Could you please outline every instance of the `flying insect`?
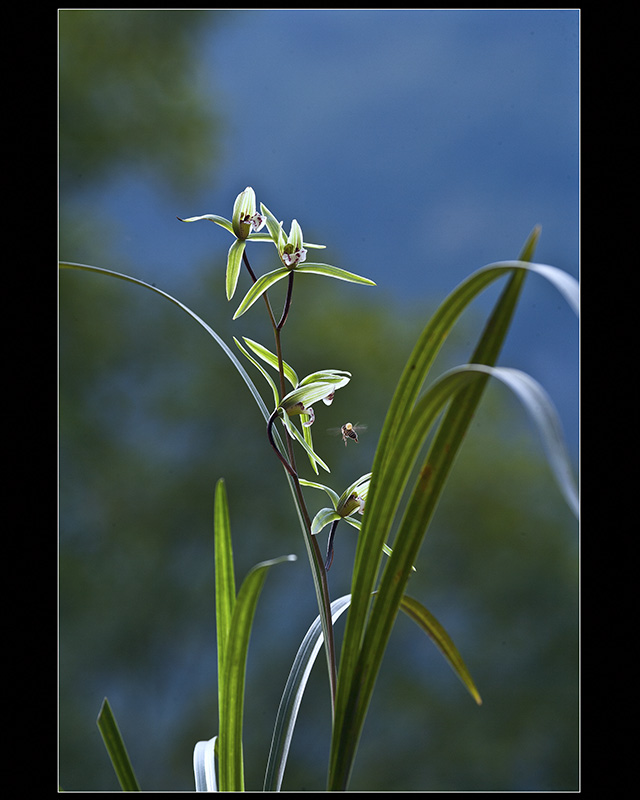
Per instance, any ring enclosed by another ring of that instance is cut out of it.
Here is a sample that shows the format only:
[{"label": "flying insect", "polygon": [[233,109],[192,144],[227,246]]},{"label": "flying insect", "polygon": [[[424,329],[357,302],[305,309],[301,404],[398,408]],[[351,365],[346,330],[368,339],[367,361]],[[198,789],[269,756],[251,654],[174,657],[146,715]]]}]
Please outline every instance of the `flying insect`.
[{"label": "flying insect", "polygon": [[358,432],[365,430],[367,426],[358,424],[354,425],[350,422],[348,422],[338,428],[329,429],[329,432],[336,435],[340,432],[346,448],[349,438],[356,443],[358,443]]}]

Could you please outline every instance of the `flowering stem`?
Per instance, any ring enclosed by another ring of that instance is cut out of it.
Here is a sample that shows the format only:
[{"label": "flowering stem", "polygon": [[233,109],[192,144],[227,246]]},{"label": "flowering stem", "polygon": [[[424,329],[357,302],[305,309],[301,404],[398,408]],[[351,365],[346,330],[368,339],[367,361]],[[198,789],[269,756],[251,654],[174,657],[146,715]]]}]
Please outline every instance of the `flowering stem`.
[{"label": "flowering stem", "polygon": [[286,298],[281,319],[277,326],[277,331],[281,330],[285,323],[291,306],[292,292],[293,288],[294,272],[292,269],[289,274],[288,286]]},{"label": "flowering stem", "polygon": [[[304,524],[310,561],[315,578],[316,590],[325,638],[331,699],[332,719],[335,709],[335,702],[337,678],[337,669],[332,620],[331,603],[326,572],[317,538],[311,534],[311,519],[307,509],[304,497],[295,466],[295,457],[292,440],[289,436],[285,437],[289,461],[284,456],[275,444],[272,429],[278,414],[276,409],[270,416],[267,426],[267,435],[272,448],[292,479],[298,505]],[[281,318],[277,325],[266,292],[264,296],[268,314],[274,333],[279,372],[281,398],[286,394],[281,341],[281,331],[287,319],[291,307],[294,273],[292,269],[289,276],[287,293]],[[253,283],[257,280],[245,252],[242,257]]]},{"label": "flowering stem", "polygon": [[[282,354],[280,336],[280,332],[286,320],[290,308],[293,284],[293,271],[291,271],[288,284],[288,289],[282,316],[279,323],[276,322],[266,290],[263,295],[266,305],[268,315],[274,331],[280,378],[280,388],[281,396],[285,395],[285,385]],[[249,262],[246,251],[243,254],[243,261],[254,284],[257,279],[255,274]],[[290,459],[292,456],[292,447],[289,445]],[[288,470],[293,476],[294,474],[288,466]],[[279,457],[282,457],[278,450],[274,447],[278,453]],[[272,436],[270,440],[273,446]]]},{"label": "flowering stem", "polygon": [[267,428],[267,433],[269,441],[276,454],[296,483],[298,480],[298,476],[295,470],[284,457],[280,452],[274,441],[272,430],[273,424],[278,415],[278,410],[276,409],[271,415],[268,421]]}]

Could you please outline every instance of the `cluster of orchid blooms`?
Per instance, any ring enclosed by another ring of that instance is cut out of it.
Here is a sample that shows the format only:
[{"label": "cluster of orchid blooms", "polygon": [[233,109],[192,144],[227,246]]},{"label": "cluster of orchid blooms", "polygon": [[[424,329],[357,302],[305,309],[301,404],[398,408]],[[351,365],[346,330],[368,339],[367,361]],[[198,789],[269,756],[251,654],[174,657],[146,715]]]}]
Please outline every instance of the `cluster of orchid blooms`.
[{"label": "cluster of orchid blooms", "polygon": [[[310,430],[315,419],[314,404],[320,401],[329,406],[337,390],[349,382],[351,373],[340,370],[322,370],[299,380],[294,370],[281,358],[279,334],[287,318],[291,301],[294,275],[308,273],[323,275],[345,281],[375,286],[371,280],[328,264],[306,262],[308,249],[324,249],[324,245],[305,243],[298,220],[292,220],[289,236],[285,235],[282,225],[263,203],[257,212],[254,189],[248,187],[236,197],[231,221],[212,213],[178,220],[185,222],[209,220],[228,230],[235,238],[228,252],[226,276],[226,299],[231,300],[235,293],[241,268],[243,262],[252,278],[252,285],[235,312],[234,320],[245,313],[260,297],[264,297],[276,336],[277,355],[256,341],[243,337],[244,345],[234,339],[240,350],[259,370],[272,388],[275,408],[267,424],[268,438],[276,454],[292,477],[302,485],[325,490],[332,502],[332,508],[323,508],[315,516],[311,525],[311,534],[316,535],[327,525],[332,524],[325,566],[329,570],[333,556],[333,539],[338,521],[342,519],[359,529],[362,523],[351,516],[357,512],[363,514],[371,473],[362,476],[340,495],[322,484],[301,480],[294,467],[281,451],[274,440],[272,427],[276,419],[280,419],[291,438],[299,442],[304,449],[316,474],[319,466],[329,472],[329,468],[314,450]],[[259,277],[254,274],[246,254],[247,242],[270,242],[275,245],[282,266]],[[280,321],[276,323],[266,294],[271,285],[288,278],[288,291]],[[270,375],[254,356],[278,371],[280,382],[279,389]],[[354,427],[348,422],[342,429],[345,445],[348,438],[357,442]],[[292,417],[301,417],[302,433],[293,422]],[[285,394],[285,379],[291,384],[292,390]],[[261,232],[266,225],[267,232]]]}]

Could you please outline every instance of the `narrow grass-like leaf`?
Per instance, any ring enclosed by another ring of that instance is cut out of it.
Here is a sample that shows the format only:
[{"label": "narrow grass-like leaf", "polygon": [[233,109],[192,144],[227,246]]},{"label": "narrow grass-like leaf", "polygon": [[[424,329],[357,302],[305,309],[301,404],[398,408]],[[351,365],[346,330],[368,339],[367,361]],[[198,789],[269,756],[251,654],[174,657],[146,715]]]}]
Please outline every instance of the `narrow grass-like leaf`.
[{"label": "narrow grass-like leaf", "polygon": [[578,506],[577,492],[558,416],[550,399],[539,384],[525,373],[509,368],[491,367],[479,364],[466,364],[448,371],[435,382],[420,399],[400,430],[400,434],[391,453],[391,459],[396,468],[386,473],[385,493],[389,500],[379,511],[378,524],[387,531],[390,527],[412,469],[432,426],[447,402],[463,389],[481,381],[483,387],[485,376],[497,378],[511,389],[524,404],[537,428],[546,451],[549,464],[559,488],[571,509],[577,514]]},{"label": "narrow grass-like leaf", "polygon": [[[299,709],[310,673],[323,641],[323,636],[320,618],[318,616],[307,632],[295,657],[278,709],[267,766],[264,783],[264,791],[280,791],[291,741]],[[351,598],[348,595],[331,602],[332,622],[333,624],[348,607]]]},{"label": "narrow grass-like leaf", "polygon": [[204,792],[217,791],[216,768],[216,756],[215,752],[217,737],[213,737],[211,740],[197,742],[194,750],[193,763],[196,792]]},{"label": "narrow grass-like leaf", "polygon": [[[353,574],[352,591],[353,598],[346,624],[345,636],[340,663],[337,714],[347,715],[347,705],[355,702],[354,670],[359,654],[370,602],[379,566],[381,545],[389,533],[389,528],[399,499],[397,486],[404,487],[409,475],[391,459],[404,420],[408,419],[430,368],[456,321],[472,300],[495,280],[510,271],[506,268],[487,267],[473,274],[455,289],[436,310],[420,336],[408,360],[392,399],[380,437],[373,465],[373,473],[365,516],[366,546],[364,535],[359,537]],[[330,786],[343,789],[346,778],[344,771],[339,779],[335,778],[339,760],[344,769],[350,770],[344,741],[347,734],[341,729],[345,722],[343,717],[336,720],[332,748],[332,764],[330,770]]]},{"label": "narrow grass-like leaf", "polygon": [[529,375],[519,370],[508,368],[487,368],[490,375],[500,380],[517,395],[529,413],[539,431],[549,464],[561,492],[575,516],[579,518],[579,499],[577,486],[572,472],[570,459],[566,447],[560,419],[550,398],[542,386]]},{"label": "narrow grass-like leaf", "polygon": [[[394,543],[394,551],[385,567],[370,619],[365,619],[380,560],[379,549],[389,532],[399,498],[397,490],[391,486],[394,479],[403,486],[408,479],[407,462],[402,466],[393,462],[395,444],[403,424],[410,417],[415,400],[429,368],[444,338],[466,304],[480,291],[480,286],[475,293],[455,292],[439,307],[413,353],[402,376],[385,423],[374,463],[372,484],[356,554],[352,591],[353,599],[347,623],[341,658],[336,709],[335,735],[332,744],[329,780],[329,790],[344,790],[347,786],[362,729],[381,661],[408,577],[409,565],[414,563],[421,540],[443,483],[443,474],[439,486],[433,480],[433,468],[427,463],[423,467]],[[447,396],[437,398],[433,390],[428,396],[434,407],[427,410],[432,417],[439,412]],[[379,629],[373,630],[373,614]]]},{"label": "narrow grass-like leaf", "polygon": [[[511,274],[510,280],[498,301],[470,361],[493,365],[508,329],[527,269],[552,279],[559,272],[544,265],[541,270],[525,262],[531,259],[540,231],[536,227],[525,244],[520,260],[491,265],[475,273],[455,290],[437,310],[423,332],[402,375],[385,421],[374,461],[372,481],[357,549],[352,586],[352,603],[347,620],[339,672],[334,733],[332,739],[328,787],[332,790],[346,790],[362,728],[381,661],[410,571],[456,454],[489,376],[480,376],[471,386],[456,393],[445,416],[421,470],[394,543],[394,550],[385,567],[370,618],[367,619],[371,595],[379,567],[381,546],[388,534],[398,501],[397,492],[388,490],[392,479],[402,487],[410,477],[398,465],[396,447],[403,426],[408,424],[420,389],[439,350],[462,311],[487,286],[503,274]],[[572,292],[572,280],[562,278],[562,289]]]},{"label": "narrow grass-like leaf", "polygon": [[218,705],[219,713],[218,730],[222,729],[223,721],[221,717],[223,706],[223,699],[228,692],[224,684],[227,674],[225,668],[226,651],[236,599],[236,593],[231,534],[227,496],[224,482],[221,478],[216,485],[214,507],[214,548],[215,594],[218,680]]},{"label": "narrow grass-like leaf", "polygon": [[107,698],[105,697],[98,715],[97,724],[120,785],[123,791],[141,791],[131,764],[125,744]]},{"label": "narrow grass-like leaf", "polygon": [[258,598],[270,567],[281,562],[297,560],[295,555],[290,555],[257,564],[248,574],[241,585],[235,604],[225,647],[224,666],[224,692],[221,702],[220,717],[221,721],[218,745],[220,791],[244,791],[244,772],[242,750],[242,724],[244,705],[244,694],[247,652],[252,625]]},{"label": "narrow grass-like leaf", "polygon": [[[330,615],[330,606],[329,593],[322,555],[316,540],[309,532],[310,523],[302,506],[292,478],[283,467],[298,517],[312,573],[313,581],[325,636],[328,673],[331,690],[332,712],[333,714],[336,680],[336,662]],[[249,389],[265,420],[268,421],[271,415],[253,382],[234,354],[218,334],[193,311],[171,295],[148,283],[124,274],[98,267],[70,262],[59,262],[59,269],[71,269],[90,272],[122,280],[147,289],[170,301],[191,317],[213,338],[233,364]],[[274,430],[274,438],[283,453],[287,451],[278,432]]]},{"label": "narrow grass-like leaf", "polygon": [[216,342],[231,361],[249,389],[265,420],[268,421],[271,412],[266,407],[255,385],[242,365],[233,352],[213,329],[192,310],[171,295],[146,282],[121,273],[106,269],[93,266],[68,262],[59,262],[60,269],[70,269],[86,271],[122,280],[147,289],[170,301],[196,321]]},{"label": "narrow grass-like leaf", "polygon": [[[147,289],[170,301],[198,323],[214,340],[233,364],[248,388],[258,407],[265,421],[268,421],[271,414],[254,383],[236,356],[219,335],[198,315],[176,298],[151,284],[131,276],[95,266],[68,262],[59,262],[59,269],[69,269],[89,272],[121,280]],[[293,486],[289,481],[304,535],[306,530],[304,523],[304,517],[299,506],[299,502]],[[281,438],[278,432],[274,430],[274,437],[282,452],[286,452]],[[322,603],[319,608],[324,608]],[[285,475],[289,477],[285,470]]]},{"label": "narrow grass-like leaf", "polygon": [[478,705],[482,704],[481,697],[461,656],[447,632],[433,615],[418,601],[404,594],[400,607],[409,617],[415,621],[432,640],[438,648]]},{"label": "narrow grass-like leaf", "polygon": [[[263,787],[263,791],[280,791],[295,726],[300,706],[312,668],[322,644],[323,636],[319,617],[317,617],[307,632],[295,656],[278,709]],[[429,637],[433,641],[474,699],[479,704],[483,703],[465,664],[448,634],[433,615],[416,600],[405,595],[402,599],[400,607]],[[350,594],[331,602],[333,624],[349,606],[351,599]]]}]

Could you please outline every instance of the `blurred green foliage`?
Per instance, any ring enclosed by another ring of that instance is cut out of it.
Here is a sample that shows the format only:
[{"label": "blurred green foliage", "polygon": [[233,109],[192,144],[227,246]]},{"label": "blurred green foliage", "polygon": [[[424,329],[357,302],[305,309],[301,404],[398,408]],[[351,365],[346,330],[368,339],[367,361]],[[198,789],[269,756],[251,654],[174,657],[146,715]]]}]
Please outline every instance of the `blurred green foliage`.
[{"label": "blurred green foliage", "polygon": [[[173,305],[146,291],[118,281],[68,271],[60,277],[60,519],[59,542],[60,664],[60,784],[66,790],[112,790],[118,787],[94,721],[104,696],[108,695],[143,790],[192,790],[192,752],[196,741],[216,734],[216,700],[213,550],[213,490],[218,477],[226,478],[239,580],[256,562],[294,551],[300,560],[275,568],[264,587],[250,649],[245,713],[247,788],[260,788],[278,701],[297,645],[317,612],[301,538],[281,469],[266,441],[264,423],[238,375],[212,340]],[[351,786],[352,790],[576,790],[578,785],[578,588],[576,524],[557,491],[522,412],[499,391],[490,389],[448,486],[410,588],[447,628],[471,671],[485,704],[478,709],[432,646],[408,621],[400,618],[374,696]],[[205,144],[214,140],[220,122],[203,109],[193,85],[191,58],[205,22],[214,25],[216,15],[193,12],[70,12],[60,15],[61,205],[73,201],[74,175],[95,183],[126,167],[128,159],[143,159],[150,171],[178,181],[196,172]],[[333,468],[327,480],[338,492],[370,468],[377,435],[404,361],[432,308],[418,297],[401,309],[382,304],[374,291],[306,275],[296,282],[293,310],[284,332],[285,357],[301,375],[323,368],[349,369],[354,377],[329,409],[321,408],[313,433],[318,452]],[[329,697],[323,661],[319,658],[301,712],[283,789],[323,790],[329,746]],[[236,323],[229,322],[233,309],[223,298],[223,272],[228,241],[212,237],[212,254],[186,301],[228,342],[245,334],[269,346],[259,306]],[[348,593],[356,532],[339,528],[329,583],[334,597]],[[463,361],[479,325],[467,314],[458,342],[442,356],[447,366]],[[350,421],[369,425],[358,446],[347,447],[324,431]],[[72,244],[83,232],[61,226],[61,255],[73,259]],[[152,120],[134,114],[140,96],[158,98]],[[311,491],[307,494],[312,515],[324,500]],[[329,241],[330,234],[305,231],[311,240]],[[163,98],[158,82],[175,87]]]},{"label": "blurred green foliage", "polygon": [[65,191],[89,180],[106,179],[114,169],[146,168],[150,175],[163,175],[177,188],[183,188],[199,176],[203,164],[216,157],[212,132],[221,122],[210,101],[204,103],[203,80],[196,68],[195,54],[203,36],[221,17],[206,11],[100,10],[67,9],[59,12],[59,68],[60,182]]}]

